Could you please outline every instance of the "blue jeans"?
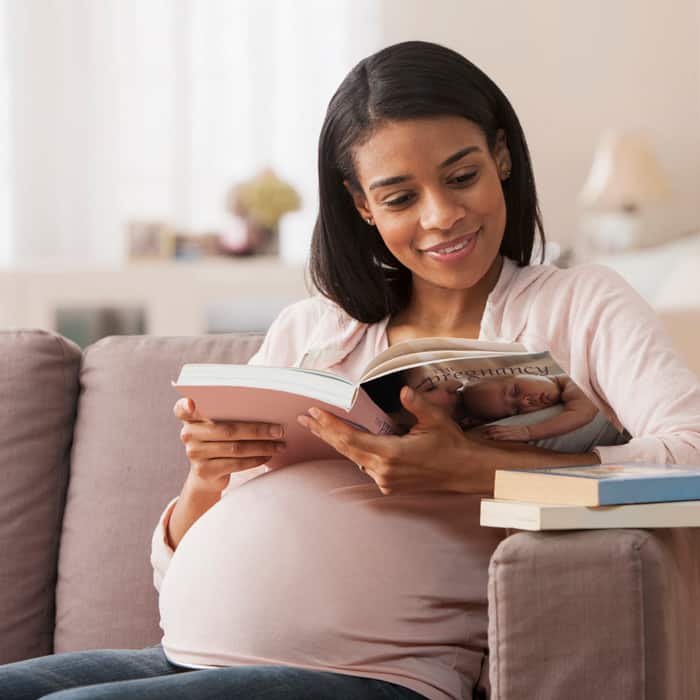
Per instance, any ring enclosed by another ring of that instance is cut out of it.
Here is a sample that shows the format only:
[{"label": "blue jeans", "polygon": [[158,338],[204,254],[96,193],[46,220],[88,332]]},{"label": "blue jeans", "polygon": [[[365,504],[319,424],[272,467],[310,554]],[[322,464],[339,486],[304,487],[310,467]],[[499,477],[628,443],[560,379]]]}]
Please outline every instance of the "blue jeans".
[{"label": "blue jeans", "polygon": [[193,670],[175,666],[167,660],[161,645],[139,650],[105,650],[76,652],[42,657],[0,666],[0,699],[5,700],[34,700],[40,697],[55,700],[117,700],[132,698],[142,700],[270,700],[280,699],[331,700],[420,700],[423,696],[407,688],[389,682],[323,671],[310,670],[284,666],[248,666]]}]

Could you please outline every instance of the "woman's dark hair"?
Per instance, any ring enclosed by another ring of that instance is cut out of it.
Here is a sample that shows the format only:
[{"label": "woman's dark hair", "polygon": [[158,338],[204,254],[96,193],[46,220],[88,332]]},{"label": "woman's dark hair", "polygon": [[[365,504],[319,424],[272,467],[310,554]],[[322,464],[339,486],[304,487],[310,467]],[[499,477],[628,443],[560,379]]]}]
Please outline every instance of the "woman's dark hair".
[{"label": "woman's dark hair", "polygon": [[544,236],[529,152],[520,123],[507,98],[488,76],[457,52],[433,43],[410,41],[390,46],[368,57],[355,66],[343,81],[330,101],[320,136],[318,158],[320,209],[313,233],[310,262],[311,280],[318,290],[359,321],[373,323],[406,307],[411,294],[411,273],[390,253],[375,228],[362,221],[344,184],[345,179],[357,190],[361,189],[354,167],[352,149],[368,140],[377,128],[388,122],[443,115],[460,115],[481,127],[492,152],[500,129],[504,131],[511,158],[511,175],[503,184],[507,221],[500,252],[521,266],[529,265],[537,228],[543,252]]}]

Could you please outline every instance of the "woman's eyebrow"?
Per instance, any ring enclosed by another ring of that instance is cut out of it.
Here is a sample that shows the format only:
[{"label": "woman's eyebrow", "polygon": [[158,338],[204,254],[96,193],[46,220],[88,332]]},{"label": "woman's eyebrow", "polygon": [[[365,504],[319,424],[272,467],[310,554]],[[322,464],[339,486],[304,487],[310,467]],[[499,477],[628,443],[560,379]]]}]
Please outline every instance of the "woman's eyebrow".
[{"label": "woman's eyebrow", "polygon": [[[369,187],[370,191],[377,188],[389,186],[401,183],[412,179],[412,176],[406,175],[395,176],[374,181]],[[439,165],[440,169],[451,165],[470,153],[477,152],[481,150],[478,146],[469,146],[458,151],[449,157]]]}]

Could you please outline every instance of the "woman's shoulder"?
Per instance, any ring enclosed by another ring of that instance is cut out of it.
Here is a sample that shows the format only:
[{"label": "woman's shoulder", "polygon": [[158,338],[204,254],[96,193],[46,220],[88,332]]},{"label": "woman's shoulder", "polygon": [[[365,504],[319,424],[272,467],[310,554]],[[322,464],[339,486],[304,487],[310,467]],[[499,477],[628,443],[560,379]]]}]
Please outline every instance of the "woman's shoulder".
[{"label": "woman's shoulder", "polygon": [[644,303],[618,273],[602,265],[596,264],[583,264],[568,268],[561,268],[548,264],[535,264],[519,267],[513,261],[506,261],[498,292],[491,303],[489,322],[494,335],[507,339],[530,338],[535,343],[550,343],[555,336],[561,336],[562,329],[585,324],[601,312],[613,299]]},{"label": "woman's shoulder", "polygon": [[511,300],[522,297],[527,299],[528,304],[539,302],[549,304],[565,300],[571,301],[575,297],[581,296],[592,302],[612,291],[627,293],[632,290],[628,283],[615,271],[603,265],[591,263],[581,264],[568,268],[559,268],[550,264],[533,264],[523,267],[518,267],[511,262],[514,269],[510,283],[505,291],[506,296]]},{"label": "woman's shoulder", "polygon": [[622,277],[614,270],[604,265],[596,263],[581,263],[570,267],[562,268],[549,263],[531,263],[522,267],[510,259],[504,259],[504,275],[509,273],[509,286],[515,288],[526,287],[531,285],[545,282],[564,285],[571,284],[578,284],[584,281],[624,281]]}]

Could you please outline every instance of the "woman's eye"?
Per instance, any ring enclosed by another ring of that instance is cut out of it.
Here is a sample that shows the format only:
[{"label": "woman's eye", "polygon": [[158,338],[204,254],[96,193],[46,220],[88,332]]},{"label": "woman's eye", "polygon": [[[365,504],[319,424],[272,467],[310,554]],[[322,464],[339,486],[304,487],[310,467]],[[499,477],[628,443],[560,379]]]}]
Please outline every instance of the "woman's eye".
[{"label": "woman's eye", "polygon": [[412,196],[413,195],[407,194],[396,198],[392,200],[388,200],[384,202],[385,205],[391,207],[397,207],[407,203],[407,202],[411,200]]},{"label": "woman's eye", "polygon": [[452,178],[452,182],[459,184],[465,184],[469,182],[475,178],[477,173],[474,171],[472,172],[463,174]]},{"label": "woman's eye", "polygon": [[[407,193],[407,194],[385,201],[384,205],[391,208],[398,208],[407,204],[415,198],[415,195],[411,193]],[[476,178],[478,171],[473,171],[471,172],[462,174],[449,179],[448,184],[467,185]]]}]

